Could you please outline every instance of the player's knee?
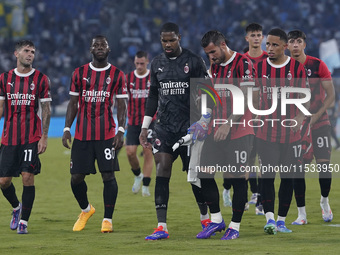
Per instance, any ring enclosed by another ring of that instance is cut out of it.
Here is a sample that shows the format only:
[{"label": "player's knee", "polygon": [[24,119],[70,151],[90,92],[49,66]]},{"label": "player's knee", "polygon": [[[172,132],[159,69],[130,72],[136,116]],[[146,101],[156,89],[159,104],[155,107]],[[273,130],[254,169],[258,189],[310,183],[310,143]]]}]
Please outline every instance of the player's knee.
[{"label": "player's knee", "polygon": [[319,178],[322,179],[331,179],[332,177],[332,173],[330,167],[330,162],[328,161],[323,161],[321,162],[317,162],[317,165],[319,173]]},{"label": "player's knee", "polygon": [[115,175],[114,172],[103,172],[101,173],[103,182],[107,182],[115,179]]},{"label": "player's knee", "polygon": [[34,174],[28,173],[22,173],[22,181],[24,186],[33,186],[34,184]]},{"label": "player's knee", "polygon": [[11,179],[9,178],[0,178],[0,188],[3,189],[7,189],[11,184]]},{"label": "player's knee", "polygon": [[76,185],[82,182],[83,180],[84,182],[85,176],[84,174],[72,174],[71,177],[71,183],[74,185]]},{"label": "player's knee", "polygon": [[135,150],[134,146],[126,146],[126,151],[127,155],[129,158],[132,157],[136,157],[136,148]]}]

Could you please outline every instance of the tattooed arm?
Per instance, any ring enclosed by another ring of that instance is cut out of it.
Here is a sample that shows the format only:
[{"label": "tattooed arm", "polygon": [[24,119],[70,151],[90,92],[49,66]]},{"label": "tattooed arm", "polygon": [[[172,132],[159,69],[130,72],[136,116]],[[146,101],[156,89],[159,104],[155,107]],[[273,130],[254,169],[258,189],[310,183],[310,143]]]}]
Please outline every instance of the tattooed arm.
[{"label": "tattooed arm", "polygon": [[42,136],[38,144],[38,154],[41,154],[45,152],[47,147],[48,133],[50,123],[51,111],[50,106],[50,102],[48,101],[46,102],[41,102],[42,112]]}]

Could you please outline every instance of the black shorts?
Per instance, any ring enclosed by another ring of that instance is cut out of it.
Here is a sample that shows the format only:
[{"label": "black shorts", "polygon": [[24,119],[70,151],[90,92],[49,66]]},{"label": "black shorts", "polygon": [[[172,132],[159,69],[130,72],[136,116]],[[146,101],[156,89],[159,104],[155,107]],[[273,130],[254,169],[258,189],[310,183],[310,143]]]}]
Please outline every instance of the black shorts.
[{"label": "black shorts", "polygon": [[[141,125],[128,125],[127,130],[126,139],[125,144],[129,146],[130,145],[140,145],[139,138],[139,136],[141,132]],[[152,135],[153,123],[154,122],[152,122],[147,132],[148,132],[148,139],[150,139]]]},{"label": "black shorts", "polygon": [[214,142],[214,135],[212,134],[207,137],[204,143],[201,153],[201,159],[200,163],[201,169],[198,174],[198,178],[211,178],[218,172],[223,172],[224,177],[240,177],[245,176],[245,171],[248,164],[249,158],[253,143],[254,135],[248,135],[232,140],[228,139],[218,142]]},{"label": "black shorts", "polygon": [[331,154],[331,126],[326,125],[314,130],[312,130],[312,136],[313,152],[316,160],[321,159],[325,159],[330,160]]},{"label": "black shorts", "polygon": [[258,147],[259,161],[261,166],[261,170],[262,178],[275,178],[276,173],[280,173],[281,178],[294,178],[295,174],[302,171],[302,146],[300,142],[288,143],[283,143],[271,142],[267,141],[257,138]]},{"label": "black shorts", "polygon": [[71,174],[96,174],[95,161],[96,159],[97,161],[99,172],[108,172],[119,171],[119,167],[118,158],[116,157],[116,153],[113,147],[113,138],[107,140],[91,141],[82,141],[75,139],[74,140],[72,145],[71,154],[70,170]]},{"label": "black shorts", "polygon": [[174,161],[176,160],[178,156],[180,156],[182,161],[182,169],[183,171],[187,171],[189,167],[190,156],[190,152],[188,146],[180,146],[177,150],[173,151],[172,147],[181,137],[185,135],[186,134],[180,135],[182,134],[175,134],[163,131],[163,130],[155,128],[152,132],[152,139],[150,139],[151,145],[152,143],[152,148],[153,154],[160,153],[167,153],[172,155]]},{"label": "black shorts", "polygon": [[33,142],[35,143],[20,145],[10,146],[1,144],[0,151],[0,177],[18,177],[21,172],[26,172],[31,173],[35,175],[40,173],[41,167],[40,160],[38,154],[38,142]]}]

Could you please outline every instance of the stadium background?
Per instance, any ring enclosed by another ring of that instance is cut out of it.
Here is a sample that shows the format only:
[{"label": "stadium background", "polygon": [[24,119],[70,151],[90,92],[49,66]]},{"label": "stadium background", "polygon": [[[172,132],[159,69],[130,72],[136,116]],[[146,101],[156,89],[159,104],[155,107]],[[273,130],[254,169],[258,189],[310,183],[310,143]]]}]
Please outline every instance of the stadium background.
[{"label": "stadium background", "polygon": [[[257,22],[263,25],[265,35],[272,27],[280,27],[287,31],[298,28],[304,31],[307,35],[307,53],[316,57],[320,57],[320,45],[332,39],[340,41],[340,32],[337,27],[340,22],[340,2],[333,0],[316,1],[300,0],[268,0],[264,1],[246,0],[211,0],[207,1],[199,0],[121,0],[115,1],[106,0],[0,0],[0,73],[15,67],[15,59],[13,55],[13,46],[15,41],[21,38],[31,39],[36,44],[38,52],[34,65],[49,76],[52,82],[53,110],[54,115],[63,115],[65,106],[60,108],[67,102],[70,77],[74,68],[84,64],[90,61],[89,45],[91,37],[97,34],[103,34],[107,36],[112,50],[109,61],[127,73],[133,70],[133,57],[137,50],[145,50],[149,53],[151,58],[162,51],[159,39],[159,28],[164,22],[171,21],[178,23],[182,36],[181,45],[205,57],[200,45],[200,39],[205,32],[211,29],[217,29],[227,35],[231,49],[241,52],[246,45],[244,38],[244,27],[251,22]],[[331,64],[340,67],[338,48],[333,43],[331,56],[336,59]],[[333,74],[337,75],[336,68]]]},{"label": "stadium background", "polygon": [[337,25],[340,21],[340,2],[333,0],[314,1],[302,0],[268,0],[264,1],[248,0],[132,0],[81,0],[0,0],[0,73],[15,67],[16,63],[13,53],[15,42],[22,38],[29,38],[36,44],[37,50],[36,58],[33,65],[49,76],[51,80],[52,104],[52,113],[54,117],[51,125],[50,136],[54,137],[62,135],[63,119],[69,98],[68,93],[71,74],[74,69],[90,61],[89,47],[92,36],[99,34],[103,34],[108,37],[111,49],[109,61],[126,73],[134,70],[133,60],[135,53],[139,50],[144,50],[148,52],[151,59],[162,51],[159,39],[159,29],[164,22],[171,21],[179,24],[182,36],[181,45],[198,53],[208,62],[204,53],[200,46],[200,39],[205,32],[212,29],[218,29],[226,35],[231,49],[241,52],[247,45],[244,39],[244,28],[251,22],[257,22],[264,26],[264,35],[273,27],[280,27],[287,31],[294,29],[302,29],[307,35],[307,54],[320,58],[325,61],[332,72],[336,89],[340,89],[339,76],[340,60],[338,48],[340,40],[340,32]]},{"label": "stadium background", "polygon": [[[308,38],[307,53],[320,58],[320,51],[325,48],[332,59],[324,59],[329,67],[334,66],[333,75],[338,90],[338,70],[339,60],[338,45],[340,34],[337,29],[340,19],[340,3],[336,0],[311,1],[303,0],[258,1],[254,0],[196,0],[127,0],[121,1],[106,0],[0,0],[0,73],[15,67],[14,42],[22,38],[32,39],[38,48],[34,66],[44,72],[52,79],[53,115],[49,136],[60,136],[64,125],[64,115],[68,99],[69,82],[73,69],[90,61],[89,44],[92,36],[101,33],[108,37],[112,51],[109,58],[111,63],[118,66],[126,73],[134,69],[133,60],[134,53],[140,49],[148,51],[151,58],[162,51],[159,39],[159,29],[162,23],[172,21],[179,24],[182,36],[182,46],[189,48],[205,57],[200,47],[200,40],[203,33],[211,29],[218,29],[228,36],[230,48],[241,52],[246,45],[244,38],[244,27],[251,22],[257,22],[263,25],[265,35],[272,27],[280,27],[288,31],[297,27],[306,32]],[[169,211],[169,226],[171,230],[171,238],[164,242],[145,242],[143,237],[151,232],[155,224],[154,200],[131,195],[132,178],[125,153],[120,153],[121,172],[117,174],[120,191],[114,216],[114,235],[102,235],[99,230],[103,210],[102,205],[102,186],[99,174],[88,179],[90,200],[95,203],[97,212],[86,226],[86,230],[76,234],[71,231],[79,209],[70,190],[69,183],[69,151],[62,147],[60,140],[51,138],[48,151],[41,156],[44,167],[42,173],[37,179],[37,195],[30,223],[30,235],[20,238],[8,228],[8,224],[11,208],[2,196],[0,210],[0,226],[1,254],[159,254],[207,254],[211,253],[250,254],[338,254],[338,248],[340,223],[338,219],[339,198],[339,178],[335,178],[331,195],[331,204],[335,217],[331,224],[325,224],[320,216],[318,181],[314,178],[307,178],[308,225],[301,229],[291,225],[294,232],[290,235],[264,236],[263,231],[264,220],[255,215],[252,208],[242,220],[242,233],[239,239],[227,244],[220,242],[220,234],[209,240],[196,240],[195,235],[200,229],[196,206],[184,174],[178,171],[182,165],[176,164],[171,183],[171,197]],[[294,221],[297,213],[294,200],[287,221]],[[332,163],[340,164],[340,151],[333,151]],[[18,194],[21,194],[22,188],[20,177],[14,179]],[[231,212],[224,208],[223,213],[228,220]],[[150,185],[154,187],[154,178]],[[1,121],[0,132],[3,125]]]}]

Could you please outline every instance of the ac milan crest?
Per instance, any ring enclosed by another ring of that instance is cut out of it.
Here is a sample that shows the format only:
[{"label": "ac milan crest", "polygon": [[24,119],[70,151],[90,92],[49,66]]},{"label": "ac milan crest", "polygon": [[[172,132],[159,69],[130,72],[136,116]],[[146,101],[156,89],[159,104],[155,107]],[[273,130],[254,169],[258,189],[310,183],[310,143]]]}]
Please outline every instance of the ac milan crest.
[{"label": "ac milan crest", "polygon": [[310,76],[311,76],[312,72],[311,69],[308,69],[307,71],[307,75]]},{"label": "ac milan crest", "polygon": [[155,144],[158,146],[162,145],[161,144],[161,142],[158,138],[156,139],[155,140]]},{"label": "ac milan crest", "polygon": [[109,84],[111,81],[111,79],[109,75],[106,79],[106,83]]},{"label": "ac milan crest", "polygon": [[184,68],[184,72],[187,73],[189,72],[189,67],[187,62]]},{"label": "ac milan crest", "polygon": [[292,79],[292,74],[289,72],[287,75],[287,79],[290,80]]},{"label": "ac milan crest", "polygon": [[34,90],[35,86],[36,85],[32,82],[30,85],[30,89],[33,90]]}]

